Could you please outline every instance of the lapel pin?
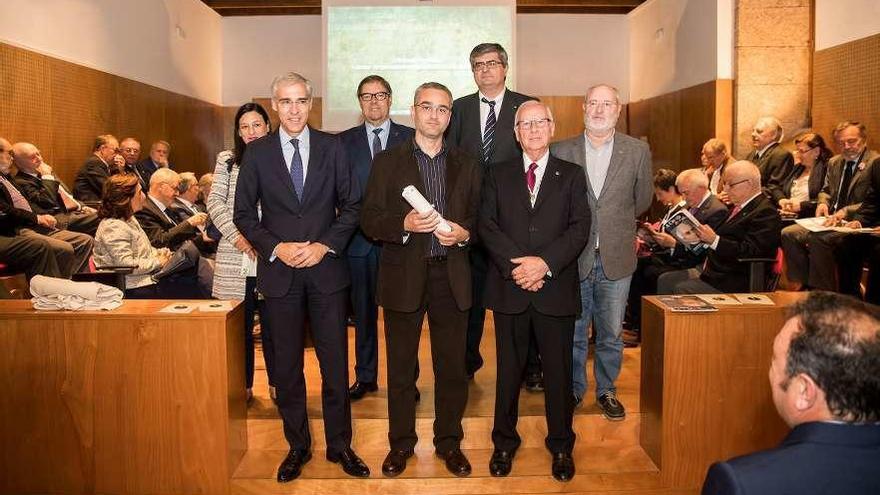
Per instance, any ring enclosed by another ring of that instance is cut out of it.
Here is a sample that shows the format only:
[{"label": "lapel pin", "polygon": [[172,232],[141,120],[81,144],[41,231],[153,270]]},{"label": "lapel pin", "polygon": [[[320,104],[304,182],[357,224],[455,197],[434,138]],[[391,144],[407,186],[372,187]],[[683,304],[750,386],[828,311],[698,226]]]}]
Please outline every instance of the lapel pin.
[{"label": "lapel pin", "polygon": [[559,171],[555,171],[554,175],[558,177],[559,176],[561,175]]}]

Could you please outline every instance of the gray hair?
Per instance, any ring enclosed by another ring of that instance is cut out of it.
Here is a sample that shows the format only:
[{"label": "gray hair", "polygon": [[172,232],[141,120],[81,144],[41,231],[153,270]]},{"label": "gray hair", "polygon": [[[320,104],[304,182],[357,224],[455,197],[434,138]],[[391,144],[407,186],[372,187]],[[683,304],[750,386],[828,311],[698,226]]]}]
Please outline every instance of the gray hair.
[{"label": "gray hair", "polygon": [[515,114],[514,123],[515,124],[519,121],[519,117],[524,108],[526,108],[537,105],[543,107],[547,114],[550,120],[554,121],[552,111],[549,106],[538,100],[529,100],[522,103],[518,108]]},{"label": "gray hair", "polygon": [[721,140],[717,138],[711,138],[703,144],[703,149],[707,149],[715,153],[727,154],[727,147],[725,143]]},{"label": "gray hair", "polygon": [[619,90],[615,87],[605,83],[601,83],[588,88],[585,94],[585,102],[589,101],[590,95],[593,91],[599,88],[607,88],[613,92],[617,103],[620,103],[620,95]]},{"label": "gray hair", "polygon": [[151,175],[150,180],[150,186],[151,188],[155,185],[163,183],[169,183],[179,178],[179,174],[173,170],[164,167],[158,169]]},{"label": "gray hair", "polygon": [[289,72],[275,77],[272,82],[270,88],[272,98],[274,101],[276,92],[280,87],[298,84],[303,84],[306,89],[306,96],[311,99],[313,92],[313,87],[311,82],[303,76],[295,72]]},{"label": "gray hair", "polygon": [[765,116],[760,118],[759,118],[755,125],[756,128],[760,128],[764,129],[769,128],[773,128],[776,133],[775,141],[778,142],[782,141],[784,134],[783,128],[780,121],[776,118],[772,116]]},{"label": "gray hair", "polygon": [[691,186],[708,188],[709,184],[709,179],[705,173],[699,168],[693,168],[691,169],[687,169],[679,173],[676,180],[676,185],[681,186],[686,183]]},{"label": "gray hair", "polygon": [[183,172],[179,174],[180,179],[180,183],[178,191],[182,194],[189,190],[192,186],[198,184],[198,180],[194,173],[190,172]]},{"label": "gray hair", "polygon": [[508,55],[505,49],[499,43],[481,43],[474,47],[469,55],[469,61],[472,68],[477,57],[490,53],[497,53],[501,62],[504,67],[508,67]]},{"label": "gray hair", "polygon": [[420,93],[424,90],[428,89],[432,89],[439,90],[445,92],[448,96],[451,103],[453,99],[451,91],[444,85],[440,83],[436,82],[425,82],[418,86],[415,91],[413,104],[416,105],[420,102],[418,100]]}]

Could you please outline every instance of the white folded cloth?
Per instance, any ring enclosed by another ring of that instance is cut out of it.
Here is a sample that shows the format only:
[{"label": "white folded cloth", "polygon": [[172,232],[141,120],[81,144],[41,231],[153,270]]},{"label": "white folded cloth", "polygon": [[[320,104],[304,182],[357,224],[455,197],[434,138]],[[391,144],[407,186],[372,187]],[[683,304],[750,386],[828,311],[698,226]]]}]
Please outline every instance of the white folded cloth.
[{"label": "white folded cloth", "polygon": [[30,282],[30,291],[33,297],[31,301],[36,310],[112,310],[122,305],[123,293],[117,288],[95,282],[75,282],[65,279],[35,275]]}]

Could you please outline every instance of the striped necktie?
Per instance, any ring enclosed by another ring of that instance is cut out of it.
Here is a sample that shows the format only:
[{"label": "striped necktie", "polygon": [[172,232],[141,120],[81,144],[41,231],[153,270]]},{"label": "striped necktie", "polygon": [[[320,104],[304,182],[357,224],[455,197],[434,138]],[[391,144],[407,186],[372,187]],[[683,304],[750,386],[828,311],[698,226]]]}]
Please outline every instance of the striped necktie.
[{"label": "striped necktie", "polygon": [[291,161],[290,175],[298,198],[301,200],[304,184],[304,171],[302,159],[298,145],[299,140],[295,138],[290,140],[294,147],[294,154]]},{"label": "striped necktie", "polygon": [[0,180],[7,190],[13,203],[14,208],[24,210],[30,212],[34,212],[28,201],[8,179],[2,175],[0,175]]},{"label": "striped necktie", "polygon": [[495,128],[497,120],[495,111],[494,109],[496,102],[481,98],[481,102],[488,104],[489,109],[483,134],[482,147],[482,160],[484,164],[488,164],[492,154],[493,149]]},{"label": "striped necktie", "polygon": [[372,131],[374,135],[372,146],[372,156],[375,157],[375,155],[382,151],[382,147],[381,140],[379,135],[382,131],[382,128],[377,128]]}]

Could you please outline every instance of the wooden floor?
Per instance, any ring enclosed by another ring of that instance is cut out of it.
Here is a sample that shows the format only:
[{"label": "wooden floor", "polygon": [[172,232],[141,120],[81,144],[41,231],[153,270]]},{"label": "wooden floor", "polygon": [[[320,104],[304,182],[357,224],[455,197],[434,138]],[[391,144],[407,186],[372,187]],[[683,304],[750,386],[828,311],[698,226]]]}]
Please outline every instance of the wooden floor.
[{"label": "wooden floor", "polygon": [[[283,485],[275,482],[275,471],[288,451],[278,414],[269,397],[263,361],[258,349],[255,400],[248,414],[249,449],[233,477],[232,494],[491,494],[575,493],[592,494],[683,494],[697,492],[665,489],[659,483],[658,470],[639,445],[640,410],[639,405],[639,349],[626,349],[617,394],[628,411],[623,422],[609,422],[600,415],[590,392],[575,416],[574,424],[577,440],[574,452],[577,474],[570,483],[557,482],[550,476],[550,456],[543,444],[546,433],[543,395],[522,391],[518,431],[523,439],[511,475],[505,478],[492,478],[488,472],[488,461],[492,451],[491,435],[495,392],[495,351],[494,330],[490,313],[480,351],[486,363],[470,385],[468,405],[463,424],[465,435],[462,446],[474,469],[470,478],[456,478],[447,472],[442,462],[434,456],[431,434],[434,406],[429,340],[424,327],[420,353],[421,374],[418,384],[422,399],[417,408],[419,442],[405,472],[398,479],[383,478],[380,465],[388,451],[384,340],[380,316],[380,391],[352,404],[354,438],[352,446],[371,468],[370,479],[353,479],[344,474],[339,466],[326,461],[321,415],[320,382],[316,357],[312,349],[306,352],[306,375],[314,457],[306,466],[300,479]],[[354,330],[350,330],[349,363],[354,364]],[[591,358],[587,373],[592,374]]]}]

